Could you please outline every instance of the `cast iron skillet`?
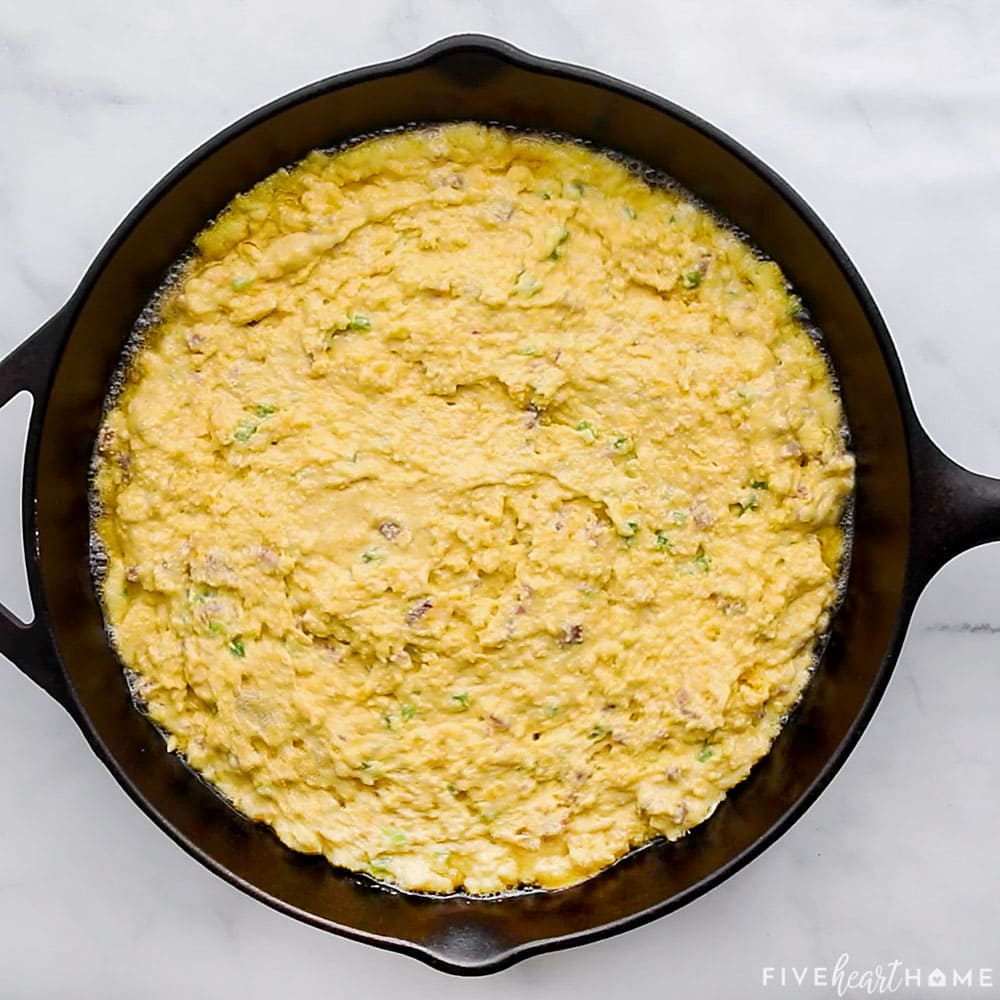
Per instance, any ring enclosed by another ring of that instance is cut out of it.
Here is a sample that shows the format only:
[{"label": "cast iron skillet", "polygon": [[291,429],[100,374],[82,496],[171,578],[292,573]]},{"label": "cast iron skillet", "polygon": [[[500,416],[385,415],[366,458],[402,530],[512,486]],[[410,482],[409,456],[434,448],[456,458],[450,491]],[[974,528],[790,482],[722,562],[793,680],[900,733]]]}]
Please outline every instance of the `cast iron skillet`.
[{"label": "cast iron skillet", "polygon": [[[480,974],[496,971],[530,955],[609,936],[680,907],[734,873],[779,837],[815,799],[854,747],[887,683],[917,596],[934,571],[960,550],[1000,537],[1000,482],[970,473],[944,456],[923,432],[914,414],[897,356],[875,305],[847,256],[813,212],[779,177],[726,135],[667,101],[598,73],[536,58],[492,38],[459,35],[400,60],[331,78],[268,105],[221,133],[182,162],[149,193],[114,233],[65,307],[0,364],[0,406],[22,389],[34,396],[24,467],[23,528],[34,621],[25,626],[0,607],[0,650],[63,705],[123,788],[159,826],[206,866],[255,898],[315,926],[414,956],[449,973]],[[576,888],[488,900],[395,893],[284,847],[268,829],[241,818],[167,750],[161,736],[133,706],[120,666],[107,642],[88,564],[88,465],[109,381],[136,315],[194,235],[234,194],[315,147],[330,147],[356,135],[407,123],[471,118],[580,136],[664,170],[738,226],[783,267],[820,326],[839,376],[858,463],[853,563],[848,589],[820,667],[803,701],[769,753],[708,821],[678,843],[651,845]]]}]

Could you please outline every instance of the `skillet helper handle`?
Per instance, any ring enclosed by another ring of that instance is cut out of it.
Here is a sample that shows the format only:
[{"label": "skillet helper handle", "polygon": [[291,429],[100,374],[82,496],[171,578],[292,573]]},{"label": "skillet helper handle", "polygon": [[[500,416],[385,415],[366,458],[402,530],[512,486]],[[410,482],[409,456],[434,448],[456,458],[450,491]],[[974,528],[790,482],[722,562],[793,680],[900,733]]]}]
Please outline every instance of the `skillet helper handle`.
[{"label": "skillet helper handle", "polygon": [[[56,315],[0,362],[0,408],[21,391],[27,391],[34,397],[28,436],[29,444],[37,433],[41,418],[37,411],[39,394],[44,392],[53,369],[54,361],[66,330],[67,320],[64,310]],[[0,652],[64,707],[71,709],[72,699],[43,615],[36,613],[31,623],[25,624],[0,604]],[[33,497],[25,485],[22,500],[22,520],[24,529],[25,557],[30,562],[35,556],[35,541],[33,535]]]},{"label": "skillet helper handle", "polygon": [[971,472],[952,460],[918,426],[913,440],[914,576],[920,588],[947,562],[958,554],[981,544],[1000,540],[1000,480]]}]

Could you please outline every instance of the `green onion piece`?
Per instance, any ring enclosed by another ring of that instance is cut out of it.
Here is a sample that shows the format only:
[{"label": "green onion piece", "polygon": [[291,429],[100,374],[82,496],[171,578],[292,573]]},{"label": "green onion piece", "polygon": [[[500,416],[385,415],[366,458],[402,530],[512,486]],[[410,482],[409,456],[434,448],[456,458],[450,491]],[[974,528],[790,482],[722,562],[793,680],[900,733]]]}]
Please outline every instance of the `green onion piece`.
[{"label": "green onion piece", "polygon": [[682,278],[683,286],[687,289],[697,289],[701,283],[702,276],[699,270],[694,270],[684,274]]},{"label": "green onion piece", "polygon": [[561,255],[560,248],[566,243],[569,238],[570,234],[569,230],[564,226],[560,231],[556,242],[548,257],[549,260],[555,260],[559,259]]},{"label": "green onion piece", "polygon": [[240,423],[233,435],[233,439],[237,442],[246,444],[249,440],[258,429],[258,425],[256,421],[246,420]]},{"label": "green onion piece", "polygon": [[464,711],[470,707],[470,696],[466,693],[459,693],[451,696],[451,700],[458,706],[459,710]]},{"label": "green onion piece", "polygon": [[752,480],[749,484],[750,488],[754,490],[769,490],[769,483],[765,480]]},{"label": "green onion piece", "polygon": [[700,544],[696,550],[696,554],[693,560],[693,565],[701,572],[707,572],[710,567],[710,560],[705,553],[704,547]]},{"label": "green onion piece", "polygon": [[654,544],[656,549],[660,551],[672,551],[673,547],[673,544],[669,537],[662,531],[656,531]]},{"label": "green onion piece", "polygon": [[371,548],[362,553],[361,558],[362,563],[367,564],[377,561],[381,558],[379,550],[375,548]]},{"label": "green onion piece", "polygon": [[698,761],[703,763],[709,760],[714,755],[715,749],[710,744],[705,744],[698,753],[697,758]]},{"label": "green onion piece", "polygon": [[254,276],[243,275],[239,275],[232,278],[230,282],[231,288],[236,291],[242,291],[253,283],[255,279]]},{"label": "green onion piece", "polygon": [[209,635],[221,635],[224,630],[222,623],[215,621],[210,621],[207,627]]},{"label": "green onion piece", "polygon": [[536,295],[541,289],[541,284],[531,275],[522,270],[517,276],[515,280],[515,292],[528,296]]},{"label": "green onion piece", "polygon": [[228,648],[232,655],[238,658],[245,658],[245,647],[241,638],[238,636],[231,639],[228,644]]},{"label": "green onion piece", "polygon": [[267,404],[258,404],[253,407],[253,412],[258,418],[263,419],[277,412],[277,408],[275,406]]},{"label": "green onion piece", "polygon": [[186,595],[189,602],[195,604],[200,604],[207,600],[212,592],[205,589],[199,586],[188,586]]},{"label": "green onion piece", "polygon": [[687,515],[684,511],[678,510],[671,511],[671,519],[674,524],[679,525],[685,524],[687,520]]},{"label": "green onion piece", "polygon": [[404,721],[408,721],[412,719],[416,713],[416,710],[414,706],[410,704],[404,704],[401,708],[401,717]]},{"label": "green onion piece", "polygon": [[588,443],[593,443],[599,437],[598,433],[587,420],[581,420],[575,425],[574,430],[584,435]]},{"label": "green onion piece", "polygon": [[406,846],[409,842],[407,834],[400,830],[396,829],[390,829],[386,831],[386,835],[392,845],[396,847]]},{"label": "green onion piece", "polygon": [[371,873],[377,875],[392,875],[390,867],[391,862],[391,858],[381,856],[370,859],[368,867]]},{"label": "green onion piece", "polygon": [[348,322],[347,327],[349,330],[360,331],[367,331],[371,329],[371,322],[368,317],[360,314],[355,314]]}]

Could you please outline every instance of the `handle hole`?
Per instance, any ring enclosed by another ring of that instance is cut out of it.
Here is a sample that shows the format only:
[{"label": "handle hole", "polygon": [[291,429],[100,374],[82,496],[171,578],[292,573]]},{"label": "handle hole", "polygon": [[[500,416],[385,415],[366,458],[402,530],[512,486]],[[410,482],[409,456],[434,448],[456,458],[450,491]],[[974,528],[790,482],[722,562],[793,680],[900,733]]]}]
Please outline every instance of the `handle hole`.
[{"label": "handle hole", "polygon": [[22,472],[29,422],[34,399],[28,391],[21,391],[0,409],[0,507],[0,603],[24,624],[30,624],[35,619],[28,586],[22,527],[22,497],[23,477]]}]

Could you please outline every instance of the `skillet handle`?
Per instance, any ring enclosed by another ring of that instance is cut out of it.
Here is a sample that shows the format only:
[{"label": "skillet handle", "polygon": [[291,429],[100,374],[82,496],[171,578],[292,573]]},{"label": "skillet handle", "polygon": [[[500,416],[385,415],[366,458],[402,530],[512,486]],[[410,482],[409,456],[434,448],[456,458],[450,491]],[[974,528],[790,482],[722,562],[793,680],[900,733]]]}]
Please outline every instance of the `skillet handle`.
[{"label": "skillet handle", "polygon": [[[68,308],[64,308],[0,362],[0,408],[21,391],[28,391],[33,398],[28,437],[28,457],[32,454],[40,429],[39,397],[45,393],[69,324]],[[72,712],[73,700],[44,616],[37,613],[38,596],[33,587],[32,599],[36,614],[30,623],[23,623],[0,604],[0,652],[68,710]],[[22,494],[22,516],[25,556],[30,566],[37,556],[34,523],[33,473],[26,467],[24,472]]]},{"label": "skillet handle", "polygon": [[911,440],[913,517],[912,578],[920,590],[944,564],[960,553],[981,544],[1000,540],[1000,480],[969,471],[952,460],[936,445],[921,427],[916,426]]}]

